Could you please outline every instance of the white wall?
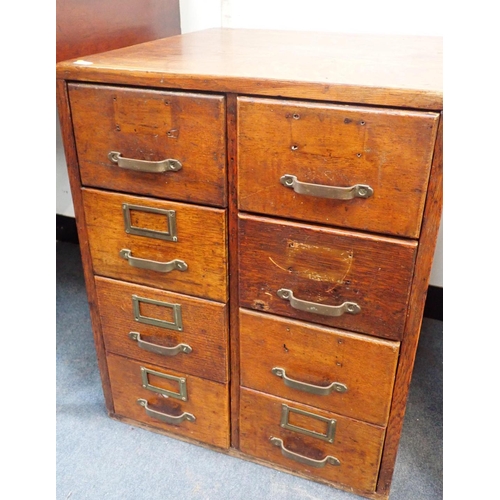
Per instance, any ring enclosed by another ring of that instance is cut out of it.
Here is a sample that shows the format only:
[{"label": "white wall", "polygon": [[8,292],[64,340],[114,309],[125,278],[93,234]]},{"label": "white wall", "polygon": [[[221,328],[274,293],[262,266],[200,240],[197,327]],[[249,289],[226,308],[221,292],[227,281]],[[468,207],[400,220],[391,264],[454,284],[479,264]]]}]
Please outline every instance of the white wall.
[{"label": "white wall", "polygon": [[70,217],[74,217],[74,211],[67,171],[60,129],[59,120],[56,115],[56,214],[62,215]]},{"label": "white wall", "polygon": [[210,28],[221,27],[221,0],[179,0],[180,9],[181,29],[181,33],[186,33]]},{"label": "white wall", "polygon": [[[347,2],[343,0],[309,0],[305,1],[281,0],[180,0],[181,32],[186,33],[216,27],[263,29],[286,29],[291,30],[360,33],[403,34],[434,36],[443,36],[444,0],[423,0],[408,2],[392,0],[359,0],[355,2]],[[60,134],[58,129],[56,154],[57,186],[56,214],[74,216]],[[443,229],[441,225],[430,283],[434,286],[443,287]]]},{"label": "white wall", "polygon": [[398,0],[360,0],[354,1],[332,0],[221,0],[222,26],[232,28],[251,28],[360,33],[403,34],[432,35],[442,36],[444,2],[437,0],[402,1]]}]

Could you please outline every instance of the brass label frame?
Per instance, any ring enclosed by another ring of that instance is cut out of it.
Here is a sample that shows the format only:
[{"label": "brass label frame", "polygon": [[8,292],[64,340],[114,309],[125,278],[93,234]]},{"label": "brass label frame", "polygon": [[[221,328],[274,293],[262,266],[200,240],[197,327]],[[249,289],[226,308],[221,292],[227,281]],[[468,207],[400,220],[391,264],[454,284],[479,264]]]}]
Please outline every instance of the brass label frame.
[{"label": "brass label frame", "polygon": [[[122,208],[124,217],[125,233],[169,241],[176,242],[178,241],[176,220],[176,211],[172,210],[162,209],[126,203],[122,203]],[[165,231],[161,231],[133,226],[131,219],[131,210],[146,212],[165,216],[167,220],[167,226],[169,228]]]},{"label": "brass label frame", "polygon": [[[280,425],[283,428],[291,431],[300,433],[331,443],[334,441],[336,429],[336,420],[327,418],[319,415],[295,408],[289,406],[285,404],[282,404],[281,420]],[[294,413],[314,419],[327,424],[327,432],[324,434],[297,426],[289,423],[289,413]]]},{"label": "brass label frame", "polygon": [[[138,296],[133,293],[132,298],[134,319],[140,323],[156,326],[162,328],[179,331],[183,331],[182,314],[181,305],[156,300]],[[168,321],[142,315],[140,311],[140,304],[141,302],[171,309],[173,313],[173,322]]]},{"label": "brass label frame", "polygon": [[[171,397],[175,399],[179,399],[186,402],[188,398],[187,391],[186,378],[170,375],[140,366],[142,382],[142,387],[153,392],[159,393],[166,397]],[[149,381],[149,375],[157,376],[164,379],[173,381],[179,383],[179,392],[170,391],[150,384]]]}]

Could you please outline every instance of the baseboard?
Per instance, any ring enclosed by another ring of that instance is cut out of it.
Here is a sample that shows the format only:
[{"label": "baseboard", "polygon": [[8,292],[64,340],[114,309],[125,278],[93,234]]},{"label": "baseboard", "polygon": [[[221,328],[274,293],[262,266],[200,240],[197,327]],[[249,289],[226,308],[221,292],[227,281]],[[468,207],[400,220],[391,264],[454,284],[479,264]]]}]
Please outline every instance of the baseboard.
[{"label": "baseboard", "polygon": [[[443,288],[434,286],[429,286],[424,311],[424,316],[433,319],[443,321]],[[63,241],[78,244],[78,236],[76,226],[75,218],[56,214],[56,239],[59,241]]]},{"label": "baseboard", "polygon": [[443,287],[429,286],[424,310],[424,316],[429,318],[438,320],[443,321]]},{"label": "baseboard", "polygon": [[58,214],[56,214],[56,240],[78,244],[79,241],[77,231],[75,218]]}]

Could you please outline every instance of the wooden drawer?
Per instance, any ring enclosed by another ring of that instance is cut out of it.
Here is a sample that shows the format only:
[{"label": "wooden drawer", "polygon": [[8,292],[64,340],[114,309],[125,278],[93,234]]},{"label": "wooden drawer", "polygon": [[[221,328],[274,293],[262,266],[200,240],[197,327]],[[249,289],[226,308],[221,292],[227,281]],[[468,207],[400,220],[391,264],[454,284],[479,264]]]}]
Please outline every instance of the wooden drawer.
[{"label": "wooden drawer", "polygon": [[[229,409],[228,386],[170,370],[118,356],[109,353],[107,357],[110,382],[116,414],[147,424],[156,428],[222,448],[229,448]],[[179,398],[185,393],[185,401]]]},{"label": "wooden drawer", "polygon": [[[416,238],[419,234],[439,117],[439,113],[381,109],[307,102],[238,97],[238,182],[240,210],[369,231]],[[374,192],[369,198],[357,197],[345,200],[321,198],[316,195],[331,196],[334,190],[313,188],[316,196],[296,193],[310,188],[300,183],[306,183],[329,187],[369,186]],[[296,177],[296,187],[286,187],[285,175]]]},{"label": "wooden drawer", "polygon": [[[83,203],[94,272],[100,275],[224,302],[227,300],[227,278],[226,217],[225,210],[209,208],[87,189],[83,189]],[[172,265],[161,265],[160,270],[144,268],[153,265],[156,269],[157,263],[164,264],[175,261]],[[130,219],[129,225],[125,219]]]},{"label": "wooden drawer", "polygon": [[[416,242],[363,234],[239,214],[239,229],[240,305],[244,307],[349,330],[397,340],[402,338],[407,312],[409,292],[417,246]],[[284,298],[290,293],[286,290],[293,292],[294,300]],[[301,307],[313,312],[297,309]],[[329,314],[342,314],[335,317]],[[325,311],[322,306],[329,306]]]},{"label": "wooden drawer", "polygon": [[[241,389],[240,421],[240,450],[247,454],[312,477],[354,488],[356,491],[371,492],[375,490],[385,432],[384,428],[314,408],[247,389]],[[339,466],[328,463],[318,466],[328,455],[339,461]],[[319,437],[304,433],[303,430],[318,433]],[[332,443],[326,440],[333,428]],[[305,457],[305,463],[300,463],[301,457]],[[284,450],[282,451],[280,442],[275,440],[281,440]],[[281,426],[284,418],[285,427]],[[321,462],[312,465],[313,461]]]},{"label": "wooden drawer", "polygon": [[223,383],[228,382],[228,339],[227,306],[219,303],[104,278],[96,277],[95,281],[103,336],[107,351]]},{"label": "wooden drawer", "polygon": [[[218,206],[226,206],[225,100],[223,96],[82,84],[69,84],[69,94],[82,185],[133,193]],[[130,170],[130,162],[121,159],[119,165],[108,158],[109,152],[119,152],[123,158],[148,162],[139,164],[141,171]],[[165,166],[154,163],[172,158],[180,162],[181,168],[176,171],[161,171]]]},{"label": "wooden drawer", "polygon": [[246,387],[310,405],[350,417],[381,425],[387,424],[399,351],[399,343],[311,325],[266,314],[257,313],[240,309],[240,339],[241,385]]}]

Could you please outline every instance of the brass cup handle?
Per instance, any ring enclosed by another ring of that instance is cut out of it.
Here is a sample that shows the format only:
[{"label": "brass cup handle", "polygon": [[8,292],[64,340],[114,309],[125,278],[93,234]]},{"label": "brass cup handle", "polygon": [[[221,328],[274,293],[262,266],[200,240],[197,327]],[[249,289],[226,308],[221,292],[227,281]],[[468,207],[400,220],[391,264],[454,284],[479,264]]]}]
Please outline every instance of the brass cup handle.
[{"label": "brass cup handle", "polygon": [[331,455],[327,455],[324,459],[320,460],[313,459],[296,453],[289,450],[285,448],[283,441],[280,438],[272,437],[270,439],[271,443],[275,446],[280,447],[282,455],[286,458],[290,459],[305,465],[316,468],[321,468],[328,464],[335,466],[340,466],[341,464],[339,460]]},{"label": "brass cup handle", "polygon": [[122,157],[120,152],[112,151],[108,153],[108,159],[112,162],[116,164],[121,168],[131,170],[149,173],[161,173],[180,170],[182,166],[181,162],[175,159],[168,159],[157,161],[152,161],[132,159]]},{"label": "brass cup handle", "polygon": [[300,194],[323,198],[342,200],[350,200],[354,198],[370,198],[373,194],[373,189],[368,185],[358,184],[348,187],[329,186],[309,183],[299,181],[295,175],[285,174],[280,178],[280,182],[286,187],[293,189],[295,193]]},{"label": "brass cup handle", "polygon": [[127,249],[122,249],[119,254],[121,258],[127,260],[130,266],[139,268],[149,270],[166,273],[174,270],[185,271],[189,268],[183,260],[177,259],[167,262],[160,262],[134,257],[133,258],[131,250]]},{"label": "brass cup handle", "polygon": [[197,418],[193,415],[185,412],[178,416],[174,416],[153,410],[148,407],[148,402],[143,399],[138,399],[137,403],[145,408],[145,411],[148,416],[169,424],[178,425],[186,420],[190,422],[194,422]]},{"label": "brass cup handle", "polygon": [[343,304],[336,306],[325,305],[296,298],[293,294],[292,290],[282,288],[277,291],[277,295],[281,298],[289,301],[291,306],[295,309],[307,312],[326,316],[335,317],[341,316],[345,313],[354,314],[358,314],[361,310],[360,306],[353,302],[344,302]]},{"label": "brass cup handle", "polygon": [[347,391],[347,385],[337,382],[333,382],[326,387],[318,386],[295,380],[288,377],[287,376],[284,368],[278,367],[274,367],[271,371],[273,374],[283,379],[284,384],[289,387],[295,389],[315,395],[327,396],[333,392],[343,393]]},{"label": "brass cup handle", "polygon": [[192,349],[189,345],[181,343],[174,347],[168,347],[162,346],[147,342],[141,339],[140,333],[136,332],[129,332],[129,338],[137,342],[138,347],[147,351],[166,356],[175,356],[180,353],[188,354],[192,352]]}]

